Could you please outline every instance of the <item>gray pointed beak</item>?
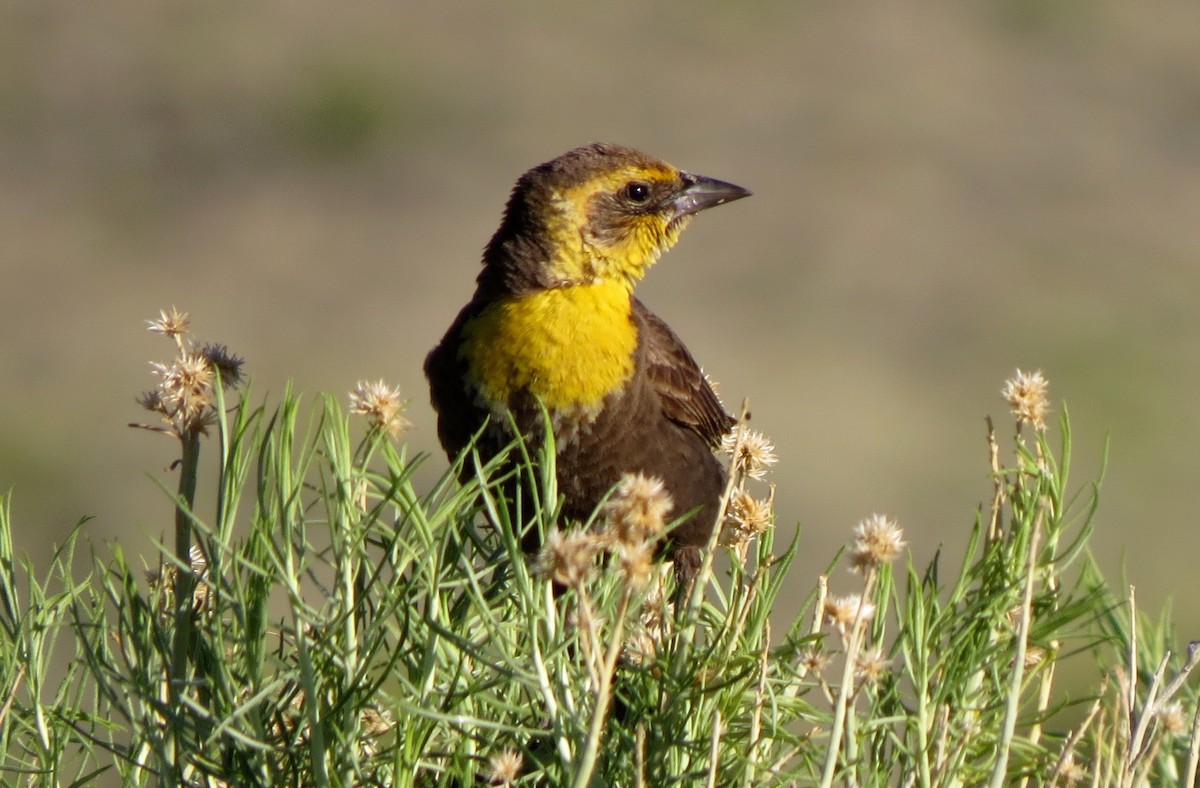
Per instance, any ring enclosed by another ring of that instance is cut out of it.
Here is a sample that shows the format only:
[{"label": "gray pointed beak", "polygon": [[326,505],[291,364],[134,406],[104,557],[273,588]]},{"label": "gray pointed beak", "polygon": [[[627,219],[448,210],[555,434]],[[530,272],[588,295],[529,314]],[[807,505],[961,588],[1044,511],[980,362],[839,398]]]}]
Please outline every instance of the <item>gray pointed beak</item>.
[{"label": "gray pointed beak", "polygon": [[752,195],[750,191],[734,184],[707,177],[683,173],[684,187],[675,198],[673,202],[676,218],[691,215],[706,209]]}]

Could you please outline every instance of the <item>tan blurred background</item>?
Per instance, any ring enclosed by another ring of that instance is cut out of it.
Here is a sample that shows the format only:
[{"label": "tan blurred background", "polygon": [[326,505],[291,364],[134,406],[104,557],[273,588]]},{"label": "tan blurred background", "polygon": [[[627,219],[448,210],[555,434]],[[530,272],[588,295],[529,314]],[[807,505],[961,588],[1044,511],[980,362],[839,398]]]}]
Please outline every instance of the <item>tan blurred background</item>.
[{"label": "tan blurred background", "polygon": [[[432,452],[437,444],[419,363],[471,292],[479,258],[514,179],[526,168],[581,143],[606,139],[642,148],[685,168],[751,187],[754,198],[703,215],[645,282],[640,295],[675,327],[716,379],[729,406],[751,396],[755,425],[777,440],[780,528],[803,524],[802,591],[861,517],[879,510],[900,519],[921,566],[943,545],[956,563],[976,505],[989,496],[983,416],[1006,416],[997,391],[1014,367],[1043,368],[1074,418],[1078,485],[1095,476],[1106,432],[1113,444],[1094,546],[1114,580],[1124,559],[1146,609],[1176,595],[1184,637],[1194,636],[1200,610],[1193,598],[1200,382],[1200,6],[1191,0],[1145,3],[1021,0],[968,3],[621,2],[568,9],[556,3],[8,3],[0,10],[0,489],[12,487],[19,542],[43,567],[49,546],[86,514],[93,539],[118,539],[135,556],[169,528],[169,504],[150,477],[169,478],[170,442],[124,425],[143,416],[133,398],[153,383],[147,361],[167,358],[169,343],[146,332],[144,320],[173,304],[191,313],[199,336],[245,355],[257,397],[276,399],[289,378],[304,392],[347,392],[359,378],[386,378],[411,396],[412,444]],[[445,468],[437,451],[424,478]]]}]

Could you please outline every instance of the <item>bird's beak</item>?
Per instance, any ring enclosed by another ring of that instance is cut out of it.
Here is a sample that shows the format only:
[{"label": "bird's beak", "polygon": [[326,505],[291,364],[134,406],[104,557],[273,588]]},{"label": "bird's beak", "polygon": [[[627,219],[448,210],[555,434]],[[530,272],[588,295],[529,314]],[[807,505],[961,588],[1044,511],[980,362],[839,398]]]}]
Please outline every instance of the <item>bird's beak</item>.
[{"label": "bird's beak", "polygon": [[684,186],[673,200],[674,215],[676,219],[691,215],[705,209],[746,197],[751,195],[750,191],[734,184],[707,177],[683,173]]}]

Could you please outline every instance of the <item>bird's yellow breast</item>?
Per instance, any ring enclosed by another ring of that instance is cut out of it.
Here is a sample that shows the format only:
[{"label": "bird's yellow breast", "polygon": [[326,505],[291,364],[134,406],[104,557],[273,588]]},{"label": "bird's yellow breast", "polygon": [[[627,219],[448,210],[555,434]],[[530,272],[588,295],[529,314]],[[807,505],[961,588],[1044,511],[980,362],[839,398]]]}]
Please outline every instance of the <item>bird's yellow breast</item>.
[{"label": "bird's yellow breast", "polygon": [[550,289],[491,303],[464,327],[461,354],[468,364],[470,375],[488,404],[493,408],[507,406],[514,394],[525,392],[538,396],[550,411],[585,410],[600,406],[605,396],[623,386],[633,373],[638,336],[631,315],[632,305],[628,287],[614,281]]}]

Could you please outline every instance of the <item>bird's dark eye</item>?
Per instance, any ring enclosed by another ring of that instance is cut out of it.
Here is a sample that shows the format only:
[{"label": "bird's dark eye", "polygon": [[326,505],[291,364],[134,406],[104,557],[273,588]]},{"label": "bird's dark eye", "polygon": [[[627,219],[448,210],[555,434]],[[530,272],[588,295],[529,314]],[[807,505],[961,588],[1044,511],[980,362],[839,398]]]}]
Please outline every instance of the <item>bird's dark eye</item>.
[{"label": "bird's dark eye", "polygon": [[626,185],[624,189],[624,195],[630,201],[637,204],[642,204],[648,201],[651,195],[651,190],[649,185],[643,182],[638,182],[634,181]]}]

